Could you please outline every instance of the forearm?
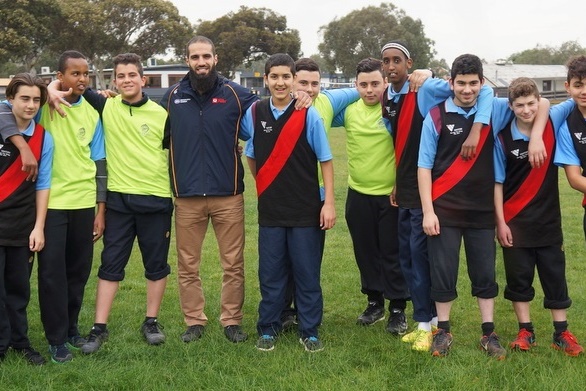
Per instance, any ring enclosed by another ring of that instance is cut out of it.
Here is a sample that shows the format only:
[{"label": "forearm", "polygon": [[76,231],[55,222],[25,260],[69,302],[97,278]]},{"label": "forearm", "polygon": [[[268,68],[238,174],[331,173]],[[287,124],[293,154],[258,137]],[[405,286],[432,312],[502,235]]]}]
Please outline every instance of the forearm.
[{"label": "forearm", "polygon": [[97,203],[106,203],[107,187],[107,165],[105,159],[102,159],[95,161],[96,169],[96,177],[95,175],[97,195],[96,200]]},{"label": "forearm", "polygon": [[330,161],[322,162],[320,164],[322,172],[322,176],[324,184],[325,195],[324,204],[330,205],[334,206],[334,174],[333,163],[331,159]]},{"label": "forearm", "polygon": [[422,205],[422,210],[424,214],[434,213],[432,198],[432,191],[431,170],[419,167],[418,170],[418,184],[420,197]]},{"label": "forearm", "polygon": [[44,230],[45,223],[48,206],[49,195],[50,189],[45,189],[43,190],[36,190],[36,217],[34,229]]},{"label": "forearm", "polygon": [[495,215],[495,221],[497,225],[505,223],[503,203],[503,183],[495,183],[494,192]]}]

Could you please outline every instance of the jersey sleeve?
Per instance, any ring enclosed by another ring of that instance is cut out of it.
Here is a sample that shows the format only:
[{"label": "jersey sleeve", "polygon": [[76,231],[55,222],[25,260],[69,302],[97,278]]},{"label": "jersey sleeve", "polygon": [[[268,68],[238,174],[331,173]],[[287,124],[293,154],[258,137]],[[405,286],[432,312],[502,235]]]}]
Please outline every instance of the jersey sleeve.
[{"label": "jersey sleeve", "polygon": [[423,123],[418,160],[418,167],[429,169],[433,168],[437,151],[439,136],[432,118],[430,114],[428,113],[425,118]]},{"label": "jersey sleeve", "polygon": [[247,141],[244,152],[246,156],[254,159],[254,147],[253,143],[254,129],[252,114],[253,107],[252,106],[247,109],[242,120],[239,137],[243,140]]},{"label": "jersey sleeve", "polygon": [[564,122],[560,127],[557,132],[556,136],[557,138],[555,155],[554,159],[554,163],[558,166],[567,166],[565,165],[581,166],[580,159],[577,154],[571,138],[570,132],[567,125],[567,122]]},{"label": "jersey sleeve", "polygon": [[307,113],[306,123],[307,135],[307,140],[316,155],[318,161],[323,162],[331,160],[332,156],[329,144],[323,123],[316,109],[310,106]]},{"label": "jersey sleeve", "polygon": [[7,101],[0,102],[0,135],[3,140],[7,140],[9,137],[20,134],[13,114],[10,106]]},{"label": "jersey sleeve", "polygon": [[42,150],[41,158],[39,164],[39,171],[36,184],[36,190],[41,190],[50,189],[51,181],[53,158],[54,148],[54,144],[52,136],[49,132],[45,131]]},{"label": "jersey sleeve", "polygon": [[89,145],[90,147],[90,158],[94,161],[100,160],[106,158],[105,148],[104,133],[102,123],[100,119],[98,119],[92,140]]},{"label": "jersey sleeve", "polygon": [[493,98],[492,119],[491,121],[494,134],[498,134],[513,118],[514,114],[509,107],[507,98]]}]

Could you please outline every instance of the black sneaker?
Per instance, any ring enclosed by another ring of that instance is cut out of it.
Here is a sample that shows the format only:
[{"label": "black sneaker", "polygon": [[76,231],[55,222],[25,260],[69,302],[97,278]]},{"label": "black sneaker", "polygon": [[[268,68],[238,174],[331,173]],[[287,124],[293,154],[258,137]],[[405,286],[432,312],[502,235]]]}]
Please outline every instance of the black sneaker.
[{"label": "black sneaker", "polygon": [[485,351],[489,355],[487,356],[493,357],[498,360],[504,360],[506,356],[506,351],[500,343],[498,336],[494,331],[489,336],[485,335],[481,337],[480,341],[480,345],[481,349]]},{"label": "black sneaker", "polygon": [[225,335],[228,340],[234,343],[238,343],[243,342],[247,340],[248,336],[242,329],[243,328],[239,325],[229,325],[231,326],[226,326],[224,329],[224,333]]},{"label": "black sneaker", "polygon": [[69,362],[73,359],[73,355],[64,343],[60,345],[49,345],[49,352],[51,356],[51,361],[58,364]]},{"label": "black sneaker", "polygon": [[166,338],[163,332],[162,333],[163,326],[158,323],[156,319],[149,319],[142,323],[141,329],[144,337],[148,344],[153,345],[158,345],[164,343]]},{"label": "black sneaker", "polygon": [[188,327],[186,330],[181,336],[182,341],[186,343],[194,341],[200,339],[203,335],[205,327],[206,326],[200,325],[193,325]]},{"label": "black sneaker", "polygon": [[47,362],[46,361],[39,352],[30,347],[31,346],[24,348],[13,348],[13,350],[17,353],[21,355],[27,360],[29,364],[38,366],[43,365]]},{"label": "black sneaker", "polygon": [[284,332],[291,331],[295,329],[298,323],[297,324],[296,316],[293,314],[288,314],[284,316],[283,316],[281,320],[282,326],[282,332]]},{"label": "black sneaker", "polygon": [[371,325],[379,321],[384,319],[384,306],[383,306],[376,302],[369,302],[368,305],[362,314],[357,318],[357,324],[365,326]]},{"label": "black sneaker", "polygon": [[87,341],[81,348],[81,352],[85,354],[91,354],[97,352],[100,348],[103,343],[108,339],[109,334],[108,330],[102,331],[94,327],[91,328]]},{"label": "black sneaker", "polygon": [[391,309],[390,314],[386,328],[386,331],[392,334],[397,335],[402,335],[406,333],[408,327],[405,314],[403,310],[399,309]]},{"label": "black sneaker", "polygon": [[71,349],[78,350],[86,343],[87,343],[87,339],[79,335],[75,335],[68,338],[68,342],[67,343],[69,348]]}]

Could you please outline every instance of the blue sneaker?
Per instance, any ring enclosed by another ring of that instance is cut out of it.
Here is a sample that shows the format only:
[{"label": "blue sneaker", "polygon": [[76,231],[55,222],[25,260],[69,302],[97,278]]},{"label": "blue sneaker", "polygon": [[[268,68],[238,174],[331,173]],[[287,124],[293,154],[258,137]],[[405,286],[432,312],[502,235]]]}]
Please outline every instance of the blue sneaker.
[{"label": "blue sneaker", "polygon": [[313,353],[314,352],[318,352],[324,350],[324,347],[322,343],[317,337],[313,336],[304,339],[300,337],[300,343],[304,346],[305,350],[305,351]]},{"label": "blue sneaker", "polygon": [[263,335],[261,336],[260,336],[256,343],[256,347],[258,350],[265,351],[273,351],[276,340],[274,336],[267,335]]}]

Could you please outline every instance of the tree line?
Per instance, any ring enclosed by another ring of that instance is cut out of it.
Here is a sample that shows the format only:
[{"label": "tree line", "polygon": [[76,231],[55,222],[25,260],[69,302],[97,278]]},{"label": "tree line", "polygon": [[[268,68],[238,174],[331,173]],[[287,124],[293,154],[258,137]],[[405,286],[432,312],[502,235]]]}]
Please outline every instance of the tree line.
[{"label": "tree line", "polygon": [[[0,77],[24,71],[35,71],[46,65],[56,70],[56,59],[62,51],[70,49],[78,50],[87,56],[98,75],[98,83],[104,83],[100,72],[110,65],[110,59],[118,53],[135,52],[145,59],[157,56],[171,56],[173,62],[183,62],[186,42],[194,35],[205,35],[214,41],[219,58],[218,71],[229,78],[239,66],[248,66],[263,60],[272,53],[284,52],[296,59],[302,56],[299,32],[287,26],[287,18],[268,8],[251,8],[244,6],[213,21],[201,21],[192,25],[170,1],[150,0],[89,0],[84,2],[76,0],[0,0]],[[445,75],[449,67],[444,59],[435,58],[434,41],[426,36],[421,20],[412,18],[391,3],[383,3],[379,6],[368,6],[331,21],[319,29],[323,38],[318,47],[319,54],[314,56],[325,71],[333,72],[338,70],[347,76],[353,76],[358,60],[377,54],[382,46],[392,38],[408,41],[414,61],[414,68],[432,68],[439,77]],[[586,54],[586,50],[575,41],[561,43],[560,48],[539,46],[513,54],[508,59],[515,63],[538,64],[562,64],[574,54]]]}]

